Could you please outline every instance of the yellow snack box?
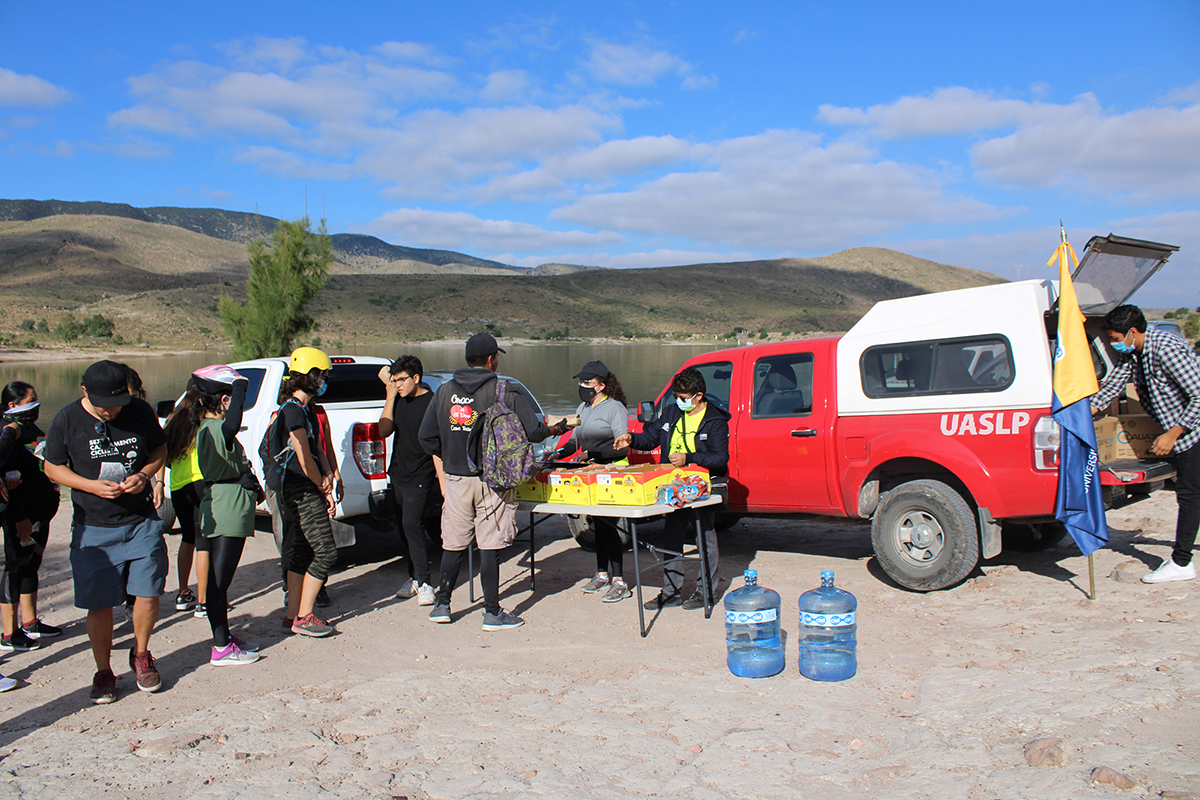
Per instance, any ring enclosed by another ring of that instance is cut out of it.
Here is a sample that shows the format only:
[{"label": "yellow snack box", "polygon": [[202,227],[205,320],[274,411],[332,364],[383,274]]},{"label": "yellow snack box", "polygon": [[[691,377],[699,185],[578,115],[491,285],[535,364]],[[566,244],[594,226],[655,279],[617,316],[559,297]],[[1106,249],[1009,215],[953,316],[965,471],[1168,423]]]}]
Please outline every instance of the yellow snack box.
[{"label": "yellow snack box", "polygon": [[708,469],[693,465],[682,467],[650,464],[608,468],[592,475],[594,502],[601,505],[622,505],[641,506],[656,504],[657,487],[688,475],[702,475],[708,483]]},{"label": "yellow snack box", "polygon": [[593,503],[592,496],[592,482],[593,474],[582,470],[557,470],[537,476],[546,480],[546,494],[545,501],[551,503],[581,505],[589,505]]}]

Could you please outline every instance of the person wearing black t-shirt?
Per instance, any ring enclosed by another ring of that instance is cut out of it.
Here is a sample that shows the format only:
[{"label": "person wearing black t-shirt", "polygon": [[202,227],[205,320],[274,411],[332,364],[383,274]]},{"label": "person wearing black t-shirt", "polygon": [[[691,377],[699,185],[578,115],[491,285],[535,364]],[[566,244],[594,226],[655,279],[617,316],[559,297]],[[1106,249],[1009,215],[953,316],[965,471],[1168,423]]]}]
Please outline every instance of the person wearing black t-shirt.
[{"label": "person wearing black t-shirt", "polygon": [[386,387],[387,395],[379,421],[379,435],[385,439],[394,432],[391,461],[388,472],[400,517],[401,541],[406,546],[409,578],[398,591],[398,596],[406,598],[418,596],[419,605],[434,605],[436,592],[431,584],[428,542],[440,543],[440,518],[445,478],[440,458],[426,453],[419,440],[417,431],[435,394],[422,382],[423,366],[416,356],[404,355],[379,371],[379,377]]},{"label": "person wearing black t-shirt", "polygon": [[49,479],[72,490],[73,518],[70,556],[76,607],[87,610],[87,629],[97,668],[90,697],[95,704],[115,701],[116,680],[110,665],[113,632],[112,608],[124,603],[127,595],[134,596],[133,622],[135,645],[129,656],[139,690],[153,693],[162,686],[149,645],[168,568],[167,551],[152,494],[153,476],[163,467],[166,451],[164,433],[152,408],[143,400],[131,397],[124,368],[112,361],[99,361],[89,366],[82,379],[83,398],[62,408],[52,421],[45,446],[45,471]]}]

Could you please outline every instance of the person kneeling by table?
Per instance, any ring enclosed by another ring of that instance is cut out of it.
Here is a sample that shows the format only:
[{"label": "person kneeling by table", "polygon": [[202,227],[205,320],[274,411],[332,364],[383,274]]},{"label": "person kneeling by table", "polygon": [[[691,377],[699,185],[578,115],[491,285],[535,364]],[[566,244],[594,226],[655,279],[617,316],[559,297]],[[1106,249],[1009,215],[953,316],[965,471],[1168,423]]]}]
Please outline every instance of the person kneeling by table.
[{"label": "person kneeling by table", "polygon": [[[614,446],[618,450],[630,446],[645,451],[660,447],[660,463],[681,467],[692,464],[706,468],[713,477],[726,476],[728,467],[729,451],[728,412],[707,400],[705,379],[697,369],[688,368],[678,372],[670,387],[676,403],[666,405],[658,419],[644,426],[645,433],[624,433],[616,439]],[[708,583],[711,602],[716,591],[719,555],[712,508],[705,508],[669,514],[665,519],[663,549],[682,552],[687,530],[694,530],[698,514],[704,534],[708,560]],[[643,604],[650,610],[680,604],[685,609],[701,608],[705,605],[698,577],[696,590],[687,600],[682,599],[683,572],[676,559],[664,563],[664,582],[660,594]]]}]

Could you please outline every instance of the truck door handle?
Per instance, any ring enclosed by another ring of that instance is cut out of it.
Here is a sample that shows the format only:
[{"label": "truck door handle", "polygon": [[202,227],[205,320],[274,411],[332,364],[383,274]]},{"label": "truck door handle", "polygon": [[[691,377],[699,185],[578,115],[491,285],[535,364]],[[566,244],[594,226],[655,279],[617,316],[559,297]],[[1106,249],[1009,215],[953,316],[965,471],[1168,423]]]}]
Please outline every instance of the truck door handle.
[{"label": "truck door handle", "polygon": [[243,425],[239,428],[239,432],[243,432],[248,430],[248,426]]},{"label": "truck door handle", "polygon": [[814,429],[799,429],[791,431],[791,436],[797,438],[809,438],[817,436],[818,431]]}]

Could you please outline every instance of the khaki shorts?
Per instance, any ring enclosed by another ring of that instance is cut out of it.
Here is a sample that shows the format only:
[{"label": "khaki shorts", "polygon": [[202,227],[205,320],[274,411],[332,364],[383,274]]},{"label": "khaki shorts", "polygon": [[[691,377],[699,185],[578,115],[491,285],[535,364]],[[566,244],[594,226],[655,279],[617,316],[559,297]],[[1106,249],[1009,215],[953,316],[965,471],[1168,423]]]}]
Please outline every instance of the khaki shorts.
[{"label": "khaki shorts", "polygon": [[513,489],[500,493],[489,487],[478,477],[446,475],[446,493],[441,516],[443,549],[453,551],[466,550],[474,540],[480,550],[499,550],[511,544],[516,535],[516,503]]}]

